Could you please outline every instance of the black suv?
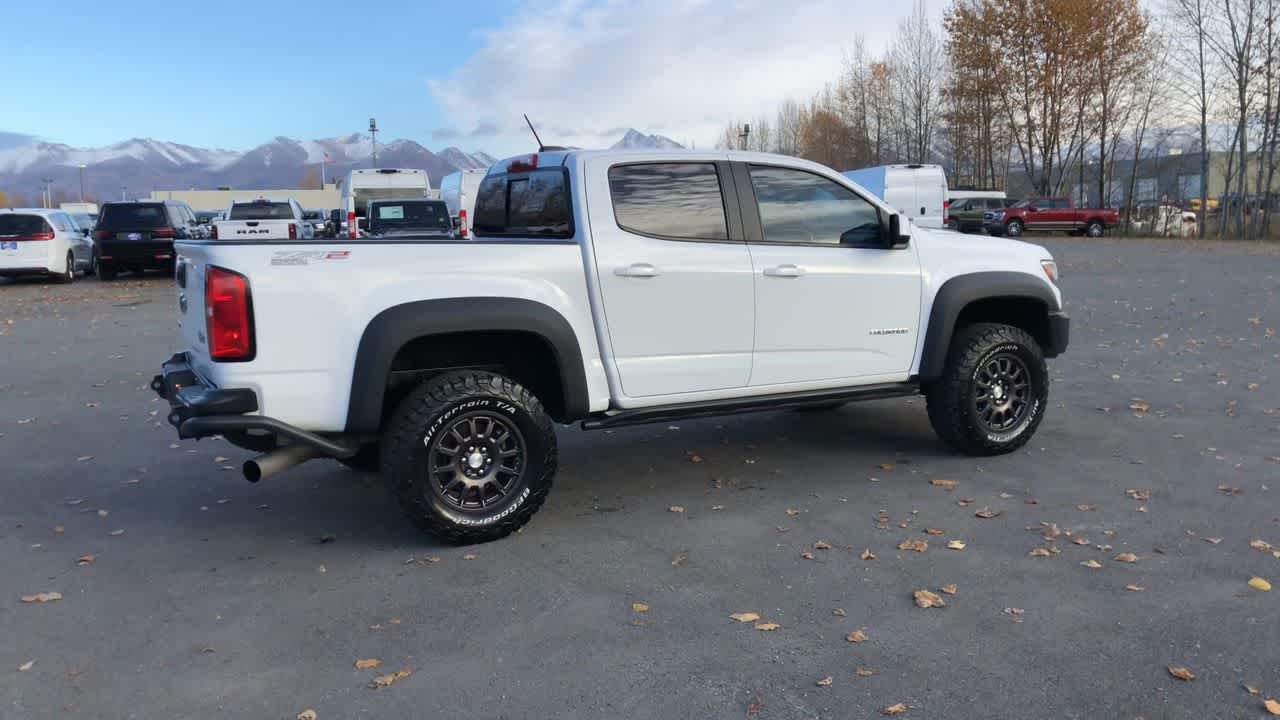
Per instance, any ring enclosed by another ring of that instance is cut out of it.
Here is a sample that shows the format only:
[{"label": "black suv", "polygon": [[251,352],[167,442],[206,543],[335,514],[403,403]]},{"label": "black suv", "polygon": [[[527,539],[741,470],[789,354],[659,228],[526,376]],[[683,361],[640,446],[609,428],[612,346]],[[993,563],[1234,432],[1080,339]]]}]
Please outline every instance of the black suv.
[{"label": "black suv", "polygon": [[114,279],[118,271],[129,270],[138,273],[148,269],[157,269],[172,272],[175,260],[173,244],[175,240],[204,238],[205,232],[188,205],[180,200],[108,202],[102,206],[99,219],[93,231],[98,277],[105,281]]}]

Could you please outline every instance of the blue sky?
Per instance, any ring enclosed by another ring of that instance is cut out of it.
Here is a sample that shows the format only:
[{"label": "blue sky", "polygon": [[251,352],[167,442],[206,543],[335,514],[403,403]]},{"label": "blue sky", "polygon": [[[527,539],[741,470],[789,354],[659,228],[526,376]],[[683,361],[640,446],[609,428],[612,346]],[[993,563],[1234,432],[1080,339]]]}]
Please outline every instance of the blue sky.
[{"label": "blue sky", "polygon": [[307,139],[361,132],[375,115],[386,139],[410,138],[437,150],[447,145],[499,153],[528,145],[519,113],[530,112],[547,142],[598,145],[628,127],[665,134],[685,143],[710,144],[727,121],[773,110],[784,96],[805,97],[838,74],[841,51],[861,32],[872,48],[880,48],[909,7],[895,0],[807,0],[780,13],[777,1],[669,0],[483,0],[476,2],[224,2],[207,3],[62,0],[55,3],[12,3],[5,9],[0,68],[6,68],[0,129],[78,146],[100,146],[138,136],[203,146],[246,150],[279,135]]}]

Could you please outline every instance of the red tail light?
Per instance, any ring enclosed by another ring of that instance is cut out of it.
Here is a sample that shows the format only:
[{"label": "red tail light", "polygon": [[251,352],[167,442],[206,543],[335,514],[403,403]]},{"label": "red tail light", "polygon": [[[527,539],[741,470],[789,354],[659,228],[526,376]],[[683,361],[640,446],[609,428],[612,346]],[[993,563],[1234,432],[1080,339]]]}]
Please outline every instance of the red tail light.
[{"label": "red tail light", "polygon": [[463,238],[468,238],[467,213],[465,209],[460,209],[459,214],[460,223],[459,228],[459,236]]},{"label": "red tail light", "polygon": [[216,240],[218,239],[218,229],[216,223],[211,226],[211,239]]},{"label": "red tail light", "polygon": [[351,240],[357,238],[358,227],[355,212],[350,210],[347,214],[348,232],[348,236]]},{"label": "red tail light", "polygon": [[509,162],[507,169],[508,173],[528,172],[534,170],[538,167],[538,154],[532,154],[526,159],[515,159]]},{"label": "red tail light", "polygon": [[106,230],[95,230],[93,234],[95,239],[101,241],[110,240],[113,236],[113,232]]},{"label": "red tail light", "polygon": [[209,266],[206,271],[205,294],[205,305],[210,356],[217,361],[247,361],[253,359],[255,352],[252,322],[251,294],[247,278],[241,274],[214,266]]},{"label": "red tail light", "polygon": [[949,209],[951,202],[949,199],[945,199],[943,205],[943,210],[944,222],[950,221],[949,213]]},{"label": "red tail light", "polygon": [[294,223],[288,223],[288,238],[291,240],[297,240],[297,225]]},{"label": "red tail light", "polygon": [[41,232],[25,235],[19,235],[8,238],[9,240],[16,241],[52,241],[55,237],[55,232]]},{"label": "red tail light", "polygon": [[152,238],[173,238],[176,236],[175,229],[171,227],[166,227],[162,228],[157,228],[151,232]]}]

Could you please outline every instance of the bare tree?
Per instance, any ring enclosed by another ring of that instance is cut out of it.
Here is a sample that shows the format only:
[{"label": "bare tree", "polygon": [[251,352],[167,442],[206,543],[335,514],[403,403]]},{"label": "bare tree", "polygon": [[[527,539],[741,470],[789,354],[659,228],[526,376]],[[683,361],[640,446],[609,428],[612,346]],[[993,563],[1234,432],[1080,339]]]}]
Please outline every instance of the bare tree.
[{"label": "bare tree", "polygon": [[1217,83],[1207,38],[1215,24],[1214,15],[1215,6],[1208,0],[1168,0],[1166,11],[1171,39],[1169,56],[1171,73],[1174,80],[1173,86],[1195,115],[1199,133],[1200,165],[1200,181],[1198,231],[1202,239],[1207,231],[1208,190],[1210,168],[1209,115],[1214,102]]},{"label": "bare tree", "polygon": [[924,0],[917,0],[909,16],[901,22],[889,53],[891,63],[896,72],[897,103],[903,110],[906,160],[916,162],[927,162],[931,160],[934,135],[939,108],[945,60],[943,44],[926,10]]},{"label": "bare tree", "polygon": [[1227,70],[1233,83],[1237,129],[1233,152],[1238,152],[1238,162],[1235,168],[1235,184],[1241,200],[1236,205],[1236,227],[1241,236],[1248,239],[1251,233],[1251,224],[1246,222],[1248,153],[1249,139],[1248,119],[1254,99],[1252,85],[1258,70],[1256,63],[1256,33],[1259,23],[1258,0],[1223,0],[1224,6],[1221,21],[1227,32],[1213,32],[1206,35],[1206,40]]},{"label": "bare tree", "polygon": [[1135,89],[1133,139],[1133,157],[1126,195],[1129,211],[1125,216],[1125,233],[1128,233],[1133,212],[1137,179],[1144,141],[1153,112],[1157,106],[1166,96],[1166,79],[1168,72],[1168,45],[1160,37],[1152,35],[1148,40],[1151,44],[1145,56],[1145,63]]},{"label": "bare tree", "polygon": [[793,99],[789,98],[782,102],[778,112],[775,133],[777,150],[780,154],[798,156],[800,152],[800,139],[804,113],[800,104]]}]

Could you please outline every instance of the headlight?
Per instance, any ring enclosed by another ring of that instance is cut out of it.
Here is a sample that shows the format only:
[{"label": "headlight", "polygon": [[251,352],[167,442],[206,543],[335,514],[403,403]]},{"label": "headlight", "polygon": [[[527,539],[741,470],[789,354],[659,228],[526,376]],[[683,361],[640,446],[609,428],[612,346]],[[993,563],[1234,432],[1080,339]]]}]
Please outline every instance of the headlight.
[{"label": "headlight", "polygon": [[1059,279],[1058,269],[1054,260],[1042,260],[1041,263],[1042,269],[1049,280],[1056,285]]}]

